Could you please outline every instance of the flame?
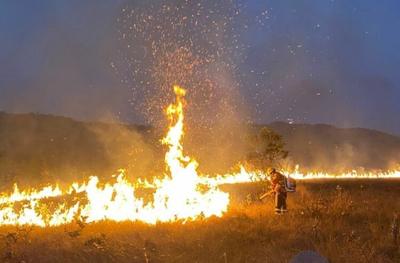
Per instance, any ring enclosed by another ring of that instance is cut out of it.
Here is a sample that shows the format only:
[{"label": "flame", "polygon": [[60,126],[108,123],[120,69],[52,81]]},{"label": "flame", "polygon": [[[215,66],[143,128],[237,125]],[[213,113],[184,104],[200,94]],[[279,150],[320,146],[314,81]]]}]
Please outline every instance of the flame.
[{"label": "flame", "polygon": [[306,180],[329,179],[333,179],[337,180],[346,179],[400,179],[400,170],[379,171],[377,172],[359,172],[355,170],[348,172],[340,173],[336,174],[332,174],[321,172],[315,172],[303,173],[299,171],[299,167],[298,164],[293,172],[286,173],[291,177],[297,180]]},{"label": "flame", "polygon": [[[94,176],[84,183],[73,183],[64,191],[58,186],[47,186],[41,189],[33,189],[20,191],[16,184],[11,194],[0,194],[0,225],[34,225],[42,227],[63,225],[78,220],[87,223],[104,220],[121,221],[140,221],[152,224],[159,222],[182,221],[192,220],[203,217],[215,216],[220,217],[227,211],[229,203],[229,194],[222,191],[217,187],[226,184],[233,184],[254,182],[268,180],[270,176],[262,171],[248,171],[242,165],[239,172],[213,176],[199,175],[197,171],[198,163],[190,157],[184,154],[182,140],[184,136],[184,112],[186,91],[178,86],[174,86],[176,101],[167,107],[166,114],[170,123],[167,134],[161,141],[168,149],[165,155],[166,170],[162,179],[155,179],[151,182],[139,180],[132,182],[128,181],[123,170],[115,177],[113,183],[101,183],[98,177]],[[303,174],[296,166],[295,172],[286,172],[287,175],[298,180],[321,179],[339,179],[360,178],[364,179],[400,178],[400,170],[376,173],[361,173],[353,172],[335,175],[320,172]],[[153,188],[153,193],[150,200],[146,201],[136,196],[136,191],[140,188]]]},{"label": "flame", "polygon": [[[281,171],[286,176],[300,181],[313,180],[326,180],[333,179],[337,180],[360,179],[400,179],[400,170],[394,170],[383,172],[384,171],[376,172],[359,172],[354,170],[350,172],[341,173],[335,174],[326,173],[322,172],[311,172],[305,173],[301,173],[297,164],[294,171]],[[269,174],[259,170],[250,171],[246,170],[241,164],[240,171],[236,173],[230,173],[222,175],[218,175],[214,177],[202,177],[202,182],[206,184],[217,186],[225,184],[229,184],[248,183],[269,180]]]},{"label": "flame", "polygon": [[[164,222],[180,220],[184,221],[191,220],[201,217],[220,216],[227,210],[229,202],[229,194],[221,191],[214,185],[203,182],[197,172],[198,163],[193,159],[183,153],[182,139],[184,135],[184,108],[186,103],[184,99],[186,91],[178,86],[174,86],[174,92],[176,96],[176,102],[167,106],[166,113],[170,123],[169,130],[162,143],[169,148],[165,155],[166,171],[162,180],[155,180],[152,185],[146,181],[133,184],[126,179],[123,171],[115,177],[116,182],[101,186],[98,177],[90,177],[88,182],[83,184],[73,183],[68,190],[63,191],[57,186],[48,186],[40,190],[20,191],[16,185],[13,192],[9,195],[1,194],[0,199],[0,225],[21,225],[56,226],[69,223],[78,218],[87,223],[103,220],[124,221],[141,221],[152,224],[159,222]],[[152,201],[146,202],[134,194],[140,184],[156,187]],[[76,196],[70,200],[61,202],[52,212],[46,211],[48,203],[57,198],[63,198],[67,196]]]}]

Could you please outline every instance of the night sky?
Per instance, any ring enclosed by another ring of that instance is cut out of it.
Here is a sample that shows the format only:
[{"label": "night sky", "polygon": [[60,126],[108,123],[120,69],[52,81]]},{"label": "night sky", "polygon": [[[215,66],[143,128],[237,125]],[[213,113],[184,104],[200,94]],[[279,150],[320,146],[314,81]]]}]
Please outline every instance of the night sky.
[{"label": "night sky", "polygon": [[[373,1],[369,0],[320,0],[266,1],[255,0],[251,1],[233,1],[241,4],[245,18],[252,19],[264,14],[262,23],[250,23],[238,38],[243,49],[237,62],[239,92],[246,102],[252,120],[258,123],[277,121],[300,123],[325,123],[345,127],[362,127],[376,129],[400,135],[400,73],[400,15],[400,2],[396,0]],[[118,21],[124,8],[135,8],[135,1],[118,0],[110,1],[60,1],[45,0],[41,1],[0,1],[0,110],[8,112],[35,112],[67,116],[84,120],[97,120],[109,116],[116,116],[123,122],[143,123],[147,118],[132,106],[132,87],[139,83],[126,82],[120,71],[116,71],[114,66],[126,52],[126,41],[121,41],[121,25]],[[138,44],[132,41],[133,48]]]}]

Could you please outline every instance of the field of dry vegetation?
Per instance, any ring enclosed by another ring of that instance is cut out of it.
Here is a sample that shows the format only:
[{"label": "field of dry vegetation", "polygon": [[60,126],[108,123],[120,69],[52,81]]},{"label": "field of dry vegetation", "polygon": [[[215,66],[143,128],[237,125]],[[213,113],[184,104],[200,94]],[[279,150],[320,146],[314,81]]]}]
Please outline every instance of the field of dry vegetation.
[{"label": "field of dry vegetation", "polygon": [[181,222],[160,224],[153,226],[140,223],[125,222],[121,223],[107,222],[85,225],[78,222],[70,225],[54,228],[24,227],[0,227],[0,262],[181,262],[289,262],[294,255],[305,250],[315,250],[332,262],[400,262],[400,240],[396,243],[392,227],[395,213],[400,211],[400,181],[371,182],[320,182],[299,184],[297,193],[289,195],[289,213],[283,216],[274,214],[272,198],[263,202],[256,201],[257,194],[262,191],[263,185],[246,185],[225,187],[232,193],[232,203],[230,211],[222,218],[211,218],[183,224]]}]

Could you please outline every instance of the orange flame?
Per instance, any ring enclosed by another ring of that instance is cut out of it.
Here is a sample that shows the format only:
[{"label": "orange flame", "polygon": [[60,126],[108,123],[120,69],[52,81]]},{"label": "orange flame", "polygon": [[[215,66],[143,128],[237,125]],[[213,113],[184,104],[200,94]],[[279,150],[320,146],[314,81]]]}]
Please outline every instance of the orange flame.
[{"label": "orange flame", "polygon": [[[116,182],[112,184],[108,183],[103,186],[99,186],[99,178],[91,177],[87,184],[80,185],[76,183],[72,184],[69,190],[62,192],[59,187],[46,187],[41,190],[20,191],[16,185],[11,195],[1,195],[0,200],[0,225],[20,225],[55,226],[69,223],[78,218],[86,223],[104,220],[122,221],[126,220],[150,223],[195,219],[199,217],[221,216],[227,209],[229,202],[229,195],[221,191],[214,186],[210,184],[203,190],[199,190],[201,179],[197,172],[198,163],[189,157],[184,155],[181,141],[184,135],[184,110],[185,102],[184,98],[186,91],[178,86],[173,86],[176,97],[176,102],[168,106],[166,113],[170,123],[169,130],[162,143],[168,147],[165,157],[167,171],[163,179],[155,182],[156,188],[152,202],[145,203],[142,199],[135,196],[136,186],[127,180],[122,171],[116,178]],[[42,207],[46,207],[46,199],[60,197],[74,194],[82,194],[83,196],[71,204],[62,201],[53,212],[43,211]],[[16,209],[17,204],[22,204],[21,209]]]},{"label": "orange flame", "polygon": [[[162,139],[162,143],[167,146],[168,150],[165,155],[166,171],[162,179],[156,179],[152,182],[142,181],[130,182],[126,179],[123,170],[115,178],[115,182],[100,185],[98,177],[90,177],[87,183],[79,184],[74,182],[65,192],[57,186],[47,186],[40,190],[34,189],[21,192],[15,184],[12,194],[0,194],[0,225],[19,225],[56,226],[70,223],[77,219],[87,223],[104,220],[123,221],[140,221],[152,224],[180,220],[184,222],[202,217],[221,216],[227,211],[229,203],[229,194],[222,191],[217,187],[221,185],[263,181],[268,179],[268,174],[261,171],[248,171],[242,166],[239,172],[211,177],[203,175],[199,176],[197,170],[198,164],[195,160],[184,154],[182,140],[184,133],[184,108],[186,103],[184,98],[186,91],[178,86],[174,86],[176,101],[167,107],[166,113],[170,123],[167,135]],[[364,179],[389,178],[400,178],[400,171],[396,170],[384,173],[360,173],[354,172],[336,175],[321,173],[301,174],[297,168],[294,172],[285,174],[298,180],[319,179],[339,179],[360,178]],[[135,192],[139,187],[154,188],[154,193],[151,201],[146,202],[136,196]],[[55,208],[51,208],[55,201],[59,201]]]}]

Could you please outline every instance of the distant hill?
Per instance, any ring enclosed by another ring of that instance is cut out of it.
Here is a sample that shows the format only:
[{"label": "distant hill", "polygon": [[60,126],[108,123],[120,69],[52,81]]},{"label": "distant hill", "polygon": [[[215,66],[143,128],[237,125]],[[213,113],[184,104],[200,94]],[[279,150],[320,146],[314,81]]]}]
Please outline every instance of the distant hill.
[{"label": "distant hill", "polygon": [[[0,112],[0,183],[4,187],[14,182],[21,184],[36,182],[70,181],[91,175],[108,176],[119,168],[123,168],[136,175],[146,175],[162,170],[162,149],[159,143],[160,134],[150,127],[135,125],[107,124],[103,123],[86,123],[63,117],[35,114],[12,114]],[[356,128],[352,129],[341,129],[328,125],[290,124],[277,122],[267,126],[283,136],[290,154],[290,160],[304,168],[332,171],[364,168],[369,169],[387,169],[395,163],[400,163],[400,138],[395,136],[372,130]]]},{"label": "distant hill", "polygon": [[113,173],[119,168],[135,169],[138,174],[145,170],[147,171],[154,166],[154,152],[151,146],[157,144],[150,141],[154,136],[148,127],[140,126],[97,123],[85,123],[68,118],[48,115],[30,114],[16,114],[0,113],[0,182],[7,184],[16,182],[20,184],[36,182],[70,181],[78,179],[84,176],[94,175],[107,176]]},{"label": "distant hill", "polygon": [[286,147],[290,154],[290,158],[304,168],[328,171],[341,171],[355,169],[389,169],[400,163],[400,137],[374,130],[359,128],[338,128],[330,125],[320,124],[290,124],[282,122],[275,122],[267,126],[283,136],[286,143]]}]

